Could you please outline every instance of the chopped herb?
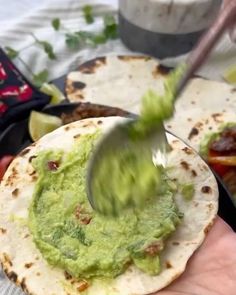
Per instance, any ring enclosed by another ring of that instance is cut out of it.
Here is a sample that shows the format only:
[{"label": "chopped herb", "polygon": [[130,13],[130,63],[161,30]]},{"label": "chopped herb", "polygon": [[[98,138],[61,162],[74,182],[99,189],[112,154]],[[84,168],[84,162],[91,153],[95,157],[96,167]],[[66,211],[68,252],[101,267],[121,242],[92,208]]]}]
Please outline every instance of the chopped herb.
[{"label": "chopped herb", "polygon": [[94,22],[93,9],[93,7],[89,5],[87,5],[83,7],[84,18],[85,18],[87,24],[90,24]]},{"label": "chopped herb", "polygon": [[107,15],[103,17],[104,25],[104,33],[107,39],[116,39],[118,36],[118,26],[115,19],[113,15]]},{"label": "chopped herb", "polygon": [[40,87],[44,84],[43,83],[47,82],[48,77],[49,75],[49,73],[46,69],[44,70],[39,73],[34,75],[33,78],[33,82],[36,87]]},{"label": "chopped herb", "polygon": [[7,54],[10,59],[12,59],[16,58],[19,54],[19,52],[12,48],[7,46],[8,47],[5,47],[6,54]]},{"label": "chopped herb", "polygon": [[60,19],[58,18],[54,18],[56,19],[53,19],[51,23],[53,28],[54,28],[55,31],[58,31],[60,28],[61,23],[60,25]]}]

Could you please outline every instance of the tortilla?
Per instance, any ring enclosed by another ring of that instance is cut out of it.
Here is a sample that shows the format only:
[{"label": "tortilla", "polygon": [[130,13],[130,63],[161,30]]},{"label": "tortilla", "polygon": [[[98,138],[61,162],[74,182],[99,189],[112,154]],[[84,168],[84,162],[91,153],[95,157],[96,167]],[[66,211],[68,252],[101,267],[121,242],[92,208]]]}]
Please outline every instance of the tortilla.
[{"label": "tortilla", "polygon": [[[155,90],[159,93],[164,91],[164,81],[169,69],[162,66],[159,61],[153,58],[142,56],[107,56],[109,57],[98,58],[87,62],[79,66],[77,70],[68,74],[66,84],[66,93],[69,100],[74,102],[78,101],[98,103],[118,107],[131,112],[140,113],[141,99],[144,94],[149,88]],[[193,78],[176,102],[174,118],[165,123],[166,129],[183,139],[193,147],[198,149],[201,139],[205,133],[217,128],[220,123],[234,120],[236,122],[236,116],[234,111],[236,108],[236,87],[223,82],[212,81],[201,78]],[[193,128],[197,128],[199,132],[195,136],[191,136],[191,132]]]},{"label": "tortilla", "polygon": [[164,90],[163,82],[168,70],[160,65],[158,61],[152,58],[145,56],[108,56],[94,59],[79,66],[77,71],[74,71],[68,74],[65,88],[67,97],[71,102],[75,102],[79,101],[83,102],[87,101],[117,107],[119,106],[125,110],[137,113],[139,110],[140,99],[149,87],[150,88],[160,91]]},{"label": "tortilla", "polygon": [[[223,124],[232,122],[236,122],[236,114],[229,111],[228,112],[224,111],[212,112],[208,111],[196,117],[194,116],[189,116],[187,117],[183,116],[181,117],[176,115],[166,124],[170,130],[185,140],[185,142],[189,144],[194,149],[199,152],[201,142],[207,134],[218,131]],[[195,109],[193,109],[194,114]]]},{"label": "tortilla", "polygon": [[[141,98],[149,87],[159,92],[164,90],[163,83],[170,69],[162,65],[159,60],[146,56],[127,56],[113,56],[99,57],[81,64],[78,68],[67,75],[65,90],[67,96],[70,101],[75,102],[79,101],[84,102],[91,102],[119,107],[132,112],[138,112],[140,106]],[[224,110],[229,111],[236,107],[236,87],[223,82],[213,81],[195,77],[178,100],[176,108],[181,107],[183,113],[184,110],[183,105],[187,108],[199,108],[203,111],[217,112]]]},{"label": "tortilla", "polygon": [[[1,210],[0,223],[0,259],[4,270],[9,278],[23,289],[27,294],[36,295],[53,295],[84,294],[79,292],[81,281],[77,281],[64,273],[62,269],[50,267],[43,258],[33,242],[27,223],[28,211],[37,178],[36,174],[31,164],[32,159],[40,151],[48,149],[60,148],[66,152],[70,150],[74,142],[80,140],[80,135],[94,132],[100,127],[104,132],[122,119],[113,117],[82,120],[62,127],[44,137],[34,144],[27,148],[12,162],[5,175],[0,188],[1,193],[0,206]],[[150,276],[140,271],[133,266],[129,267],[127,271],[113,280],[93,280],[91,285],[85,293],[89,295],[142,295],[157,291],[169,284],[179,276],[185,269],[187,261],[196,249],[200,246],[213,223],[217,213],[218,205],[218,189],[216,181],[209,168],[196,153],[175,137],[168,135],[168,139],[172,148],[168,158],[169,163],[176,169],[169,169],[169,175],[172,179],[176,178],[181,183],[194,183],[195,191],[192,201],[186,201],[180,194],[176,194],[176,201],[179,208],[184,214],[183,222],[169,239],[164,250],[161,255],[161,261],[163,270],[159,276]]]}]

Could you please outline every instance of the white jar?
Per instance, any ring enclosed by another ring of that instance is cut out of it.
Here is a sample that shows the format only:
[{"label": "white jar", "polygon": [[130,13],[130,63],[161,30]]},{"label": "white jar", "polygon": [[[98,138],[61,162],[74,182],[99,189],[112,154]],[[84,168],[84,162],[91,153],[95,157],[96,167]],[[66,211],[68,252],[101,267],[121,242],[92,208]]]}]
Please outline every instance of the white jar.
[{"label": "white jar", "polygon": [[153,55],[160,58],[169,56],[173,56],[188,52],[193,47],[203,32],[212,22],[216,16],[220,8],[222,0],[119,0],[120,35],[124,43],[131,49]]}]

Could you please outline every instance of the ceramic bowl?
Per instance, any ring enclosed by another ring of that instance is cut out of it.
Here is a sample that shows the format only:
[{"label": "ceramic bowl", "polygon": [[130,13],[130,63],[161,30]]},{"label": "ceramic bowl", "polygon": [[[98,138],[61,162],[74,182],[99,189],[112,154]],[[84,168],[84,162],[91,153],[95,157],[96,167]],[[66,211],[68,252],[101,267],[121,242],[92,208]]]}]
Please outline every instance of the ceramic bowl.
[{"label": "ceramic bowl", "polygon": [[121,38],[126,46],[133,50],[152,55],[159,58],[174,56],[185,53],[191,50],[202,34],[209,26],[218,14],[222,1],[220,0],[131,0],[119,0],[119,16],[120,32]]}]

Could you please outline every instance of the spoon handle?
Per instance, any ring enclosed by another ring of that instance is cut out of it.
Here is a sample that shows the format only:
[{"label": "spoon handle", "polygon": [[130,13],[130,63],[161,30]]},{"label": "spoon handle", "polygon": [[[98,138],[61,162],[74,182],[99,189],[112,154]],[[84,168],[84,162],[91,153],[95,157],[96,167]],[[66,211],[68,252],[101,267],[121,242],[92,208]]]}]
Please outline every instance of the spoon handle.
[{"label": "spoon handle", "polygon": [[195,48],[190,54],[187,60],[187,68],[185,73],[178,86],[176,97],[178,96],[185,86],[188,81],[196,71],[200,68],[203,63],[207,58],[212,49],[223,34],[233,21],[236,21],[236,0],[231,0],[220,12],[218,16],[207,32],[203,36]]}]

